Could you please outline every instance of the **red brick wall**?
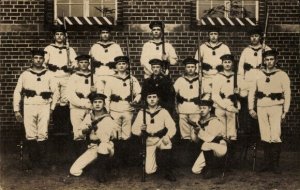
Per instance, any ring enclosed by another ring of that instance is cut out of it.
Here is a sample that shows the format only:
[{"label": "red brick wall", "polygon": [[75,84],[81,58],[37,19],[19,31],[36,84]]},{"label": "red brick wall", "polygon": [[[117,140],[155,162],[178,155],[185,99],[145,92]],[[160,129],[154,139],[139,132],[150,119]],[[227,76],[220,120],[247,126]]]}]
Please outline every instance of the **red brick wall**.
[{"label": "red brick wall", "polygon": [[[12,97],[13,91],[20,73],[30,65],[30,49],[34,47],[44,47],[52,41],[52,37],[50,32],[44,29],[44,1],[32,0],[18,0],[14,1],[6,0],[1,0],[0,15],[1,22],[0,29],[0,75],[1,82],[0,97],[0,111],[1,141],[12,141],[19,137],[20,126],[15,121],[12,109]],[[158,1],[134,0],[123,0],[119,2],[119,17],[118,22],[123,24],[118,31],[113,32],[114,40],[120,43],[125,53],[126,41],[126,36],[129,36],[130,55],[133,62],[133,68],[134,74],[141,80],[142,74],[142,69],[139,62],[141,50],[144,43],[151,38],[146,28],[134,28],[133,25],[140,25],[147,24],[153,19],[158,19],[165,20],[166,24],[176,26],[173,31],[166,33],[166,40],[173,44],[181,61],[187,56],[194,56],[197,46],[197,29],[191,26],[195,13],[191,11],[195,2],[186,0],[187,1],[164,0]],[[300,65],[298,60],[300,60],[299,45],[300,35],[299,30],[300,8],[296,0],[289,1],[279,0],[269,0],[270,16],[269,31],[266,43],[280,52],[279,60],[283,70],[287,72],[291,78],[292,97],[291,108],[286,123],[283,124],[283,131],[285,135],[294,134],[300,134],[300,114],[299,110],[300,100],[300,77],[299,75]],[[88,52],[91,45],[99,39],[99,35],[98,31],[70,31],[69,33],[71,46],[73,46],[77,52]],[[221,32],[221,40],[228,44],[232,52],[238,58],[243,48],[247,46],[249,39],[246,33],[240,30],[236,31],[232,30],[231,31]],[[171,69],[172,78],[175,78],[179,76],[182,70],[182,66],[176,66]],[[204,31],[200,32],[201,43],[207,39],[207,33]],[[260,17],[263,17],[265,11],[261,10]]]}]

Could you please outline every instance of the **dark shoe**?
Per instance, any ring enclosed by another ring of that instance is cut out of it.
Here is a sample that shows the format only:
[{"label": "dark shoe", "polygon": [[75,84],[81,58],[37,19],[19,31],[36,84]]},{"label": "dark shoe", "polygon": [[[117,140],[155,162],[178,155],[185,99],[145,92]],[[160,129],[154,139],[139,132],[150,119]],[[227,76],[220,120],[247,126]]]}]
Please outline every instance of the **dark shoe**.
[{"label": "dark shoe", "polygon": [[214,175],[213,170],[209,169],[207,169],[203,175],[203,179],[209,179],[213,177],[214,177]]},{"label": "dark shoe", "polygon": [[271,168],[269,164],[265,165],[265,163],[262,167],[261,165],[261,168],[257,171],[261,173],[263,172],[266,172],[271,171]]},{"label": "dark shoe", "polygon": [[279,166],[273,166],[272,171],[274,174],[281,174],[282,172]]},{"label": "dark shoe", "polygon": [[169,173],[164,176],[166,180],[171,181],[169,182],[173,182],[177,181],[176,177],[171,173]]}]

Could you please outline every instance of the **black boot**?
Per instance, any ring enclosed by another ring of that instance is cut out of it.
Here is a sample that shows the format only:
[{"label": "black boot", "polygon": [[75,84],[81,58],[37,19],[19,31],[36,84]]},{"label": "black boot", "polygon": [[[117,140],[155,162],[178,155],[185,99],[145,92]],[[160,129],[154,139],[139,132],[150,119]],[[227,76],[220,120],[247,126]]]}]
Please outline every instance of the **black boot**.
[{"label": "black boot", "polygon": [[213,151],[203,151],[204,156],[206,165],[204,169],[203,176],[204,179],[208,179],[213,177],[214,175],[214,156]]},{"label": "black boot", "polygon": [[281,174],[281,170],[279,166],[279,162],[281,150],[281,143],[272,143],[272,169],[273,173],[277,174]]},{"label": "black boot", "polygon": [[271,156],[271,152],[272,144],[267,142],[262,141],[263,148],[264,152],[264,160],[261,166],[261,168],[257,171],[261,172],[265,172],[270,171],[272,167],[271,162],[272,160]]},{"label": "black boot", "polygon": [[173,182],[176,181],[176,177],[174,175],[172,170],[173,168],[172,151],[171,149],[164,149],[166,150],[161,150],[161,167],[164,172],[164,178],[169,181]]},{"label": "black boot", "polygon": [[49,167],[48,161],[47,158],[47,141],[45,140],[43,141],[38,141],[38,145],[40,157],[39,161],[41,168],[46,169],[50,168]]},{"label": "black boot", "polygon": [[40,159],[40,155],[38,149],[38,144],[36,140],[28,140],[27,143],[28,151],[28,155],[29,159],[25,169],[28,170],[30,170],[36,167],[37,167],[39,159]]},{"label": "black boot", "polygon": [[74,150],[76,157],[76,159],[80,156],[85,152],[87,148],[86,141],[84,140],[77,140],[79,141],[74,141],[74,148],[75,152]]},{"label": "black boot", "polygon": [[109,155],[105,155],[101,154],[98,153],[97,161],[96,163],[97,171],[97,175],[96,177],[98,182],[101,183],[105,183],[107,180],[107,172],[106,168],[107,168],[109,157]]}]

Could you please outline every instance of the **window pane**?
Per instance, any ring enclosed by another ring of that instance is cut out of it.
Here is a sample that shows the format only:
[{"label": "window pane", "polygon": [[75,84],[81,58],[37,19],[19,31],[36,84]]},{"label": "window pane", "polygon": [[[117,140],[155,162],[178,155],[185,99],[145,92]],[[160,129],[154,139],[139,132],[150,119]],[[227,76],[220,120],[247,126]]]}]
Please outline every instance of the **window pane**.
[{"label": "window pane", "polygon": [[72,9],[71,12],[71,16],[83,16],[83,5],[72,5],[71,8]]},{"label": "window pane", "polygon": [[62,17],[64,13],[65,16],[69,16],[69,8],[68,10],[69,5],[58,5],[57,8],[57,15],[58,17]]},{"label": "window pane", "polygon": [[89,5],[89,10],[90,16],[96,16],[100,17],[98,16],[103,16],[103,10],[101,5],[97,4],[92,4],[94,5]]},{"label": "window pane", "polygon": [[115,6],[114,4],[102,4],[104,5],[98,4],[90,4],[89,8],[90,14],[90,16],[114,16]]},{"label": "window pane", "polygon": [[83,4],[83,0],[70,0],[72,4],[73,3],[78,3]]},{"label": "window pane", "polygon": [[245,17],[255,18],[256,6],[255,1],[245,1],[244,5]]},{"label": "window pane", "polygon": [[65,4],[69,3],[69,0],[57,0],[57,4],[63,3],[67,3]]}]

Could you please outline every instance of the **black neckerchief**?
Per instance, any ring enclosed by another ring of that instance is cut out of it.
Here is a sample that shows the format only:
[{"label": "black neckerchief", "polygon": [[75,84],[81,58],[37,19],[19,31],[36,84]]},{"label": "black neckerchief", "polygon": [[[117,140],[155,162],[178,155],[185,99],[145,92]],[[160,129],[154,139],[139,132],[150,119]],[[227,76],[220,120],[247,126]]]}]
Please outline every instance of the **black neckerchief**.
[{"label": "black neckerchief", "polygon": [[89,84],[89,82],[88,78],[91,77],[91,73],[86,74],[78,72],[75,73],[79,76],[84,77],[85,77],[85,84]]},{"label": "black neckerchief", "polygon": [[[98,123],[102,121],[103,119],[107,117],[111,117],[107,112],[105,113],[96,119],[92,119],[92,129],[96,131],[97,129],[97,127],[96,127]],[[93,112],[92,111],[91,116],[92,118],[95,117]]]},{"label": "black neckerchief", "polygon": [[105,44],[97,43],[98,44],[104,48],[105,49],[106,49],[112,45],[114,43],[109,44]]},{"label": "black neckerchief", "polygon": [[127,86],[126,81],[127,80],[131,79],[130,78],[130,75],[128,75],[124,78],[119,77],[121,76],[115,75],[115,78],[123,81],[123,86]]},{"label": "black neckerchief", "polygon": [[250,48],[254,51],[254,56],[257,56],[257,52],[262,48],[261,46],[257,48],[252,47],[250,44],[249,47]]},{"label": "black neckerchief", "polygon": [[188,88],[193,89],[193,86],[192,85],[194,82],[199,80],[199,78],[197,77],[192,78],[191,80],[189,79],[185,76],[183,78],[189,83],[190,87]]},{"label": "black neckerchief", "polygon": [[155,112],[154,113],[150,113],[150,112],[147,108],[146,113],[148,113],[149,114],[151,118],[150,123],[152,123],[153,125],[154,121],[154,117],[163,109],[159,106]]},{"label": "black neckerchief", "polygon": [[152,42],[152,43],[156,45],[156,50],[159,50],[159,46],[163,44],[162,40],[161,42],[150,41]]},{"label": "black neckerchief", "polygon": [[226,74],[222,72],[218,73],[227,78],[227,82],[229,83],[230,82],[230,78],[235,75],[233,74],[228,75],[230,76],[226,75],[224,75]]},{"label": "black neckerchief", "polygon": [[270,81],[270,76],[275,74],[279,71],[277,70],[276,70],[272,72],[269,73],[264,70],[262,70],[262,71],[266,77],[266,81],[264,82],[269,83]]},{"label": "black neckerchief", "polygon": [[28,71],[33,74],[37,76],[37,81],[41,81],[41,78],[39,78],[47,72],[47,69],[43,68],[44,69],[40,72],[33,71],[30,67],[28,70]]}]

